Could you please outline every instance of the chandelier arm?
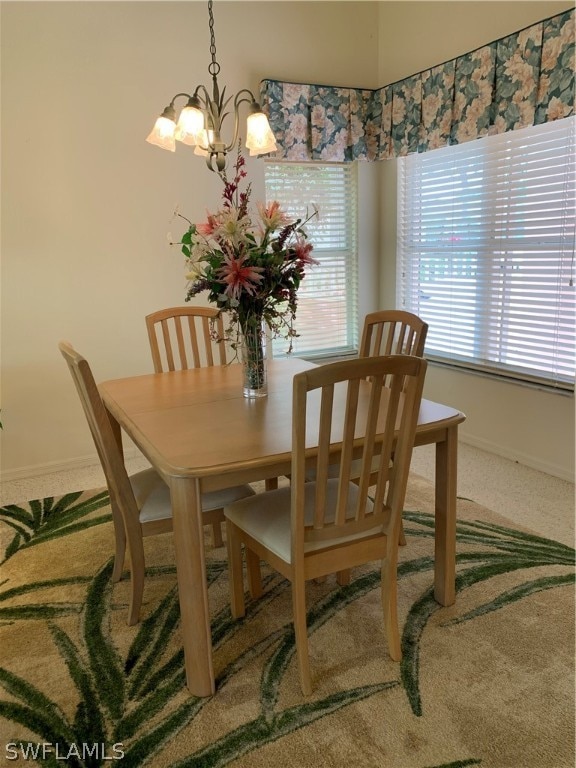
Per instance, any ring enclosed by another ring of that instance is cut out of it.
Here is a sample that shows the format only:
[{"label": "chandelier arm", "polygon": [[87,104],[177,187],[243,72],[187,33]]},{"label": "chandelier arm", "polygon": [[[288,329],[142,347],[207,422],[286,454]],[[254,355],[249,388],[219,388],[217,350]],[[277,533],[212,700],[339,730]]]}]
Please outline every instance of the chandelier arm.
[{"label": "chandelier arm", "polygon": [[[252,91],[248,89],[241,89],[236,95],[234,101],[234,105],[236,109],[241,103],[248,103],[252,104],[254,103],[258,103]],[[242,94],[248,94],[250,98],[241,98]]]},{"label": "chandelier arm", "polygon": [[[211,99],[209,93],[204,85],[198,85],[194,92],[194,98],[200,98],[204,103],[204,109],[210,103]],[[199,93],[202,95],[199,97]]]},{"label": "chandelier arm", "polygon": [[[174,106],[176,100],[180,97],[186,97],[189,101],[192,97],[190,94],[183,92],[176,94],[172,99],[170,103],[171,106]],[[195,94],[193,95],[196,95],[196,91]]]},{"label": "chandelier arm", "polygon": [[[236,146],[239,132],[239,108],[241,104],[246,103],[250,104],[251,106],[255,105],[259,106],[251,90],[247,89],[241,89],[236,95],[234,99],[234,131],[233,138],[230,143],[226,147],[226,154]],[[247,96],[243,96],[243,94],[247,94]]]}]

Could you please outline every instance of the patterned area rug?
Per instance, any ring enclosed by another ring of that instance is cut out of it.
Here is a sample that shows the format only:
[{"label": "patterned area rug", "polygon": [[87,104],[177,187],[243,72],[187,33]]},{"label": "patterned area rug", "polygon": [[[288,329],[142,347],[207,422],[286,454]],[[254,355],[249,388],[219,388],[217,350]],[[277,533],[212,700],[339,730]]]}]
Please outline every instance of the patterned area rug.
[{"label": "patterned area rug", "polygon": [[308,586],[308,623],[314,693],[308,700],[301,696],[295,660],[289,590],[282,578],[266,570],[265,595],[249,604],[245,620],[233,621],[229,613],[226,551],[207,548],[217,694],[208,700],[191,697],[185,688],[171,534],[146,539],[147,573],[141,624],[127,627],[128,580],[111,585],[113,538],[106,492],[92,491],[5,507],[0,512],[1,551],[0,604],[0,765],[92,766],[111,765],[174,768],[233,765],[237,768],[327,768],[333,766],[404,768],[563,768],[574,767],[574,550],[513,527],[497,514],[464,499],[459,500],[457,599],[454,607],[442,608],[433,600],[433,488],[426,480],[411,477],[404,522],[408,541],[400,553],[399,590],[403,661],[390,661],[383,637],[377,565],[355,570],[350,586],[339,588],[334,578]]}]

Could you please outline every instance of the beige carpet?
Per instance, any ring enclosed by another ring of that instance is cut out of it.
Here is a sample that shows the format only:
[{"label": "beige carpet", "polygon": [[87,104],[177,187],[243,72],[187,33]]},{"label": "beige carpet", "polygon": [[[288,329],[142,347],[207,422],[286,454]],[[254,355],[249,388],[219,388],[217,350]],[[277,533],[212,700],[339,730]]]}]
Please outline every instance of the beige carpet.
[{"label": "beige carpet", "polygon": [[433,487],[414,475],[406,504],[407,546],[401,550],[399,573],[400,616],[403,627],[403,663],[391,662],[384,643],[376,567],[356,570],[350,587],[339,588],[333,578],[308,587],[310,646],[315,693],[305,700],[299,689],[290,620],[290,594],[283,581],[268,570],[265,597],[249,605],[246,619],[236,623],[229,615],[225,551],[207,548],[217,693],[212,699],[195,699],[184,689],[171,535],[145,541],[148,569],[141,625],[126,626],[128,581],[110,585],[112,534],[105,497],[94,492],[2,508],[0,515],[1,548],[0,617],[0,765],[18,765],[27,750],[29,764],[93,766],[234,766],[238,768],[322,768],[332,766],[363,768],[425,768],[475,766],[486,768],[574,768],[574,551],[513,527],[493,512],[462,499],[459,503],[457,602],[451,608],[440,608],[431,597],[433,558]]}]

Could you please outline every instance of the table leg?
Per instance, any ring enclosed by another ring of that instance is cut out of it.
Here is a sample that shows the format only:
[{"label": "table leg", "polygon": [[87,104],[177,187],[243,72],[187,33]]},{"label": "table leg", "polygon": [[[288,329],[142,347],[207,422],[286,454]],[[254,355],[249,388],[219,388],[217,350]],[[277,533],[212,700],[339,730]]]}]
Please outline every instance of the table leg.
[{"label": "table leg", "polygon": [[434,592],[436,600],[441,604],[447,606],[452,605],[455,601],[455,574],[456,528],[457,474],[458,426],[446,429],[446,440],[436,443],[435,512],[435,585]]},{"label": "table leg", "polygon": [[209,696],[215,693],[208,593],[205,568],[204,537],[201,515],[201,501],[199,483],[196,479],[170,478],[170,486],[173,517],[173,529],[185,665],[187,685],[190,692],[197,696]]}]

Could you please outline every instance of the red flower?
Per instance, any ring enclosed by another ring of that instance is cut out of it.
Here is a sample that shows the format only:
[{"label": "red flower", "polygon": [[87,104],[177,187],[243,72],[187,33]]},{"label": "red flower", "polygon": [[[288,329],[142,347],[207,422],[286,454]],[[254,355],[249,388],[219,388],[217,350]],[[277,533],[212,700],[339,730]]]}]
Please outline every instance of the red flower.
[{"label": "red flower", "polygon": [[304,237],[299,237],[294,247],[297,260],[303,265],[315,265],[320,263],[316,260],[309,255],[313,249],[313,245],[306,240]]},{"label": "red flower", "polygon": [[207,222],[203,223],[197,225],[197,232],[202,235],[206,237],[210,237],[212,235],[219,225],[217,218],[215,215],[208,213]]},{"label": "red flower", "polygon": [[224,264],[217,272],[217,276],[227,284],[225,294],[237,299],[243,290],[250,295],[254,295],[258,287],[258,285],[263,279],[260,273],[264,271],[262,267],[248,266],[242,266],[247,258],[247,255],[241,256],[237,258],[232,254],[226,254],[224,257]]}]

